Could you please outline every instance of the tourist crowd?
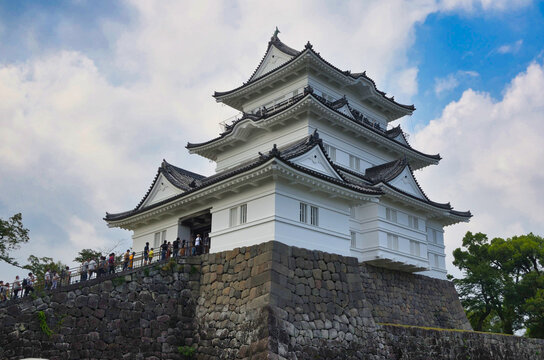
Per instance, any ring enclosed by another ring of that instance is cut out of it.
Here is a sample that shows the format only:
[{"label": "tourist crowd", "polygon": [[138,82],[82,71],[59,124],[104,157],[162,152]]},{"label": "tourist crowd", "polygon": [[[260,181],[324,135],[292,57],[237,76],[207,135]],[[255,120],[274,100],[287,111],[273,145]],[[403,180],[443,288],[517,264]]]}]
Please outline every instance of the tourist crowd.
[{"label": "tourist crowd", "polygon": [[68,285],[73,282],[71,278],[79,276],[79,282],[91,279],[93,275],[97,278],[109,274],[115,273],[118,267],[121,271],[129,270],[135,267],[144,266],[152,263],[155,258],[158,261],[164,261],[182,256],[192,256],[210,252],[210,238],[206,235],[203,239],[199,233],[198,235],[189,241],[178,238],[172,242],[165,240],[156,251],[147,242],[142,252],[138,254],[127,249],[125,253],[120,257],[116,257],[115,253],[111,253],[107,256],[101,256],[97,259],[84,260],[79,268],[71,269],[67,266],[59,272],[51,269],[46,269],[42,279],[37,279],[35,275],[30,271],[26,277],[21,280],[18,275],[11,283],[0,281],[0,302],[10,299],[14,299],[32,294],[37,285],[43,285],[44,290],[52,290],[62,286]]}]

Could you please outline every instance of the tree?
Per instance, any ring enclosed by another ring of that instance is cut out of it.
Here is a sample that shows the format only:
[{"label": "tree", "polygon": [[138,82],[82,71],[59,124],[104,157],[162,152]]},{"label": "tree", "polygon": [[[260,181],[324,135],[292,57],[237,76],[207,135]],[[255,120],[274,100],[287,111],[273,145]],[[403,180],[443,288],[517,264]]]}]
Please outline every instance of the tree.
[{"label": "tree", "polygon": [[28,237],[29,230],[24,227],[22,221],[22,213],[17,213],[7,220],[7,221],[0,218],[0,260],[4,261],[15,266],[20,266],[15,259],[10,256],[10,252],[19,249],[20,245],[29,241],[29,235]]},{"label": "tree", "polygon": [[83,249],[79,251],[78,256],[73,260],[76,262],[81,263],[85,261],[88,261],[92,259],[98,260],[103,254],[101,250],[85,249]]},{"label": "tree", "polygon": [[459,292],[461,300],[474,330],[483,331],[499,331],[510,334],[517,330],[525,328],[528,336],[544,337],[544,290],[544,276],[543,272],[544,258],[544,239],[531,233],[506,239],[494,238],[490,242],[485,234],[468,232],[463,239],[463,249],[458,248],[453,252],[455,265],[465,273],[465,278],[453,280]]},{"label": "tree", "polygon": [[22,267],[28,270],[34,274],[40,282],[44,280],[44,275],[47,270],[54,271],[60,274],[63,269],[67,266],[59,261],[55,262],[53,258],[47,257],[37,257],[33,255],[30,255],[27,260],[30,263]]}]

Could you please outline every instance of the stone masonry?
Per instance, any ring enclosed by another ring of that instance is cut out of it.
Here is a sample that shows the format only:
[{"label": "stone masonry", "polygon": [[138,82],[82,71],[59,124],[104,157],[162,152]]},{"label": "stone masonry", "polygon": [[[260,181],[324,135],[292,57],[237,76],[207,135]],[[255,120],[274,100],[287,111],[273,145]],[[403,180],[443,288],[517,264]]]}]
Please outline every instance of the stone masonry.
[{"label": "stone masonry", "polygon": [[[239,249],[225,252],[181,259],[169,264],[154,264],[119,276],[73,285],[35,299],[28,298],[0,306],[0,359],[15,359],[30,356],[54,359],[189,359],[176,350],[180,346],[196,348],[194,358],[199,359],[508,359],[534,359],[544,357],[544,341],[510,336],[472,332],[451,282],[358,264],[355,258],[286,246],[276,241]],[[39,311],[44,313],[51,335],[47,335],[41,327]]]}]

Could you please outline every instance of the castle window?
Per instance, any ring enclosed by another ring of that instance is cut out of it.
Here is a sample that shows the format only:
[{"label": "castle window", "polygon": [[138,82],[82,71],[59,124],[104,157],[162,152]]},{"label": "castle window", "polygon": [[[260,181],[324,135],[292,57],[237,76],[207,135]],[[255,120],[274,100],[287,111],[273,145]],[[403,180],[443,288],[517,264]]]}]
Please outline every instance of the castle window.
[{"label": "castle window", "polygon": [[409,218],[409,226],[414,229],[418,229],[419,228],[418,223],[418,218],[414,216],[409,215],[408,220]]},{"label": "castle window", "polygon": [[420,246],[419,242],[410,240],[410,254],[417,256],[420,256]]},{"label": "castle window", "polygon": [[393,222],[397,222],[397,211],[393,209],[389,208],[386,208],[386,219]]},{"label": "castle window", "polygon": [[351,246],[352,248],[356,248],[357,247],[356,244],[356,233],[354,231],[350,231],[351,239]]},{"label": "castle window", "polygon": [[317,226],[319,225],[318,221],[319,221],[318,211],[319,209],[317,207],[313,206],[310,207],[311,213],[311,225]]},{"label": "castle window", "polygon": [[437,244],[438,244],[438,231],[434,229],[430,229],[431,231],[431,239],[430,239],[432,243]]},{"label": "castle window", "polygon": [[351,169],[358,171],[360,170],[360,160],[358,157],[351,155],[349,157],[350,165],[349,165]]},{"label": "castle window", "polygon": [[242,204],[242,205],[234,207],[229,210],[229,227],[232,227],[241,224],[245,224],[247,221],[247,204]]},{"label": "castle window", "polygon": [[162,243],[166,240],[166,230],[164,230],[162,231],[156,232],[154,235],[154,247],[155,249],[159,248]]},{"label": "castle window", "polygon": [[333,147],[327,144],[324,145],[324,146],[328,156],[329,157],[331,161],[336,161],[336,148]]},{"label": "castle window", "polygon": [[240,224],[245,224],[247,221],[247,204],[242,204],[240,207]]},{"label": "castle window", "polygon": [[300,206],[299,217],[299,221],[303,223],[308,223],[308,215],[309,215],[310,224],[316,226],[320,225],[319,224],[319,211],[318,207],[314,206],[310,206],[310,214],[308,214],[308,208],[308,204],[300,202]]},{"label": "castle window", "polygon": [[387,247],[393,250],[398,250],[398,236],[391,234],[387,234]]},{"label": "castle window", "polygon": [[232,208],[231,207],[229,214],[229,226],[232,227],[237,225],[238,212],[238,208],[236,207]]},{"label": "castle window", "polygon": [[300,203],[300,210],[299,217],[299,221],[303,223],[307,223],[307,209],[308,205],[304,203]]}]

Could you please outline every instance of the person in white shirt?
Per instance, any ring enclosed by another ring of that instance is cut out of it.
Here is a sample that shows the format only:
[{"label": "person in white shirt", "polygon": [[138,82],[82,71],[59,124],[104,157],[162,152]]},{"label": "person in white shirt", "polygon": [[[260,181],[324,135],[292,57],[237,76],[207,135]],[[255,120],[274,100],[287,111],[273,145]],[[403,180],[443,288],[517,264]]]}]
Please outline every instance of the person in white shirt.
[{"label": "person in white shirt", "polygon": [[88,264],[88,275],[89,273],[88,279],[90,280],[92,277],[93,272],[97,271],[96,270],[96,266],[97,264],[95,260],[93,259],[91,259]]},{"label": "person in white shirt", "polygon": [[197,256],[201,254],[201,246],[202,242],[201,235],[199,234],[197,234],[197,236],[195,240],[195,244]]},{"label": "person in white shirt", "polygon": [[50,288],[51,288],[51,274],[49,269],[47,269],[44,275],[44,289],[46,290]]}]

